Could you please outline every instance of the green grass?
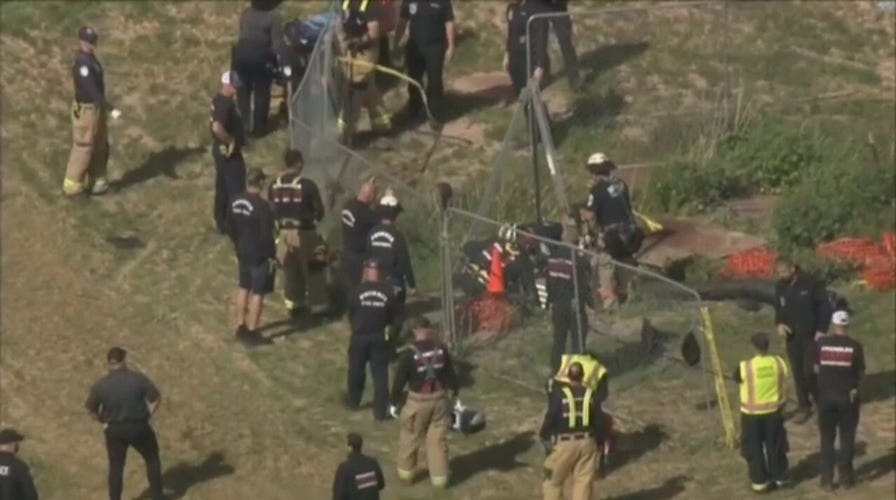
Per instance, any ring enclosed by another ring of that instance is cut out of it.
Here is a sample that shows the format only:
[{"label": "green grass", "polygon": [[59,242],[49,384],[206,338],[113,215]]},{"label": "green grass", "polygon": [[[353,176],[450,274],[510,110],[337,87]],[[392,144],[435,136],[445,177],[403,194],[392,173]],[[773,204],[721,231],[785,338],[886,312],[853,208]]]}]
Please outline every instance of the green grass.
[{"label": "green grass", "polygon": [[[235,499],[326,498],[334,468],[344,455],[343,435],[351,429],[364,433],[368,450],[382,461],[389,485],[385,499],[521,499],[538,497],[542,455],[527,433],[537,428],[543,409],[543,395],[506,379],[537,385],[545,371],[548,324],[542,313],[531,316],[501,344],[469,353],[474,384],[462,390],[464,402],[487,412],[490,427],[478,435],[450,439],[457,484],[439,496],[424,483],[400,487],[393,473],[396,425],[375,426],[368,411],[346,415],[341,406],[347,333],[342,321],[295,333],[273,347],[248,352],[232,342],[228,307],[234,278],[231,245],[211,232],[211,161],[207,153],[207,113],[242,4],[200,2],[42,3],[8,2],[2,5],[3,194],[2,255],[2,424],[17,426],[29,436],[22,455],[33,466],[43,498],[93,498],[105,488],[105,460],[100,430],[81,410],[86,389],[104,371],[102,356],[113,343],[129,348],[132,363],[157,381],[166,399],[155,423],[161,439],[163,467],[189,470],[168,484],[193,499]],[[704,396],[700,373],[673,363],[656,362],[614,377],[613,410],[642,422],[620,419],[625,460],[599,487],[603,498],[741,498],[744,493],[743,462],[720,447],[717,414],[693,408]],[[656,19],[636,27],[615,22],[625,16],[577,27],[582,52],[614,40],[634,43],[647,31],[660,41],[601,74],[584,95],[599,98],[614,92],[634,98],[622,115],[594,126],[588,113],[561,146],[565,161],[574,166],[595,145],[628,163],[661,156],[688,139],[675,122],[644,124],[636,114],[677,103],[671,96],[653,96],[649,75],[664,70],[663,83],[687,90],[686,66],[676,60],[703,45],[695,19],[672,24]],[[140,181],[108,197],[71,205],[58,197],[70,140],[68,74],[76,27],[89,22],[101,31],[100,55],[107,69],[110,96],[125,115],[111,127],[113,179],[141,171]],[[488,136],[471,147],[443,146],[437,174],[412,175],[416,166],[400,148],[368,155],[409,183],[420,199],[441,173],[475,178],[458,188],[468,204],[490,195],[479,187],[497,145]],[[869,372],[892,370],[892,296],[850,292],[857,306],[856,332],[869,345]],[[498,69],[500,46],[484,12],[500,10],[492,2],[458,6],[459,22],[477,35],[459,45],[452,74]],[[768,310],[754,315],[721,305],[713,307],[726,370],[741,357],[748,334],[769,324]],[[643,316],[680,335],[692,324],[693,308],[676,294],[652,294],[623,312],[616,322]],[[860,433],[869,447],[859,466],[885,455],[892,440],[892,398],[867,404]],[[404,223],[415,242],[414,254],[423,290],[439,288],[433,260],[435,225],[429,215],[407,214]],[[496,205],[500,215],[530,218],[525,159],[515,159]],[[280,132],[256,144],[247,154],[248,164],[275,171],[287,138]],[[133,454],[126,472],[127,496],[133,498],[146,486],[141,464]],[[496,132],[510,112],[488,108],[469,115]],[[812,453],[814,435],[811,426],[795,434],[794,461]],[[828,45],[856,44],[860,38],[847,19],[838,25]],[[858,490],[856,497],[873,498],[892,489],[892,473]],[[324,3],[286,2],[290,15],[324,10]],[[871,115],[869,107],[818,109],[817,114]],[[275,323],[285,314],[274,294],[264,317]],[[781,498],[816,498],[811,481]],[[134,237],[143,244],[135,248],[116,248],[109,237]],[[696,71],[717,79],[718,66],[698,58]],[[868,66],[881,51],[848,50]],[[847,70],[841,78],[867,87],[872,79]],[[615,353],[615,340],[593,337],[597,349]],[[756,32],[764,16],[743,21]],[[411,155],[428,141],[408,141]],[[870,31],[875,48],[888,42]],[[805,41],[821,38],[802,27]],[[639,136],[622,124],[648,130]],[[159,155],[173,144],[178,154]],[[883,123],[886,109],[872,116]],[[217,467],[207,462],[221,453]],[[660,433],[641,424],[660,425]]]}]

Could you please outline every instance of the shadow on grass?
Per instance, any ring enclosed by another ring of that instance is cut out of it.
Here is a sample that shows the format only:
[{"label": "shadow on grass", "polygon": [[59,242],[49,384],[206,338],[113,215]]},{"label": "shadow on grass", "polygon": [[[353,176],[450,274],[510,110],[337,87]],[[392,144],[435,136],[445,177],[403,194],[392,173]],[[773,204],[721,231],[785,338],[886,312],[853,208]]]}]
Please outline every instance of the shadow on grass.
[{"label": "shadow on grass", "polygon": [[[199,464],[192,464],[181,462],[167,469],[163,475],[163,483],[166,491],[170,492],[166,498],[172,500],[185,497],[188,489],[200,483],[213,480],[217,478],[233,474],[235,470],[233,466],[225,462],[222,452],[213,452]],[[147,500],[151,498],[147,489],[138,496],[136,500]]]},{"label": "shadow on grass", "polygon": [[896,471],[896,448],[891,447],[889,451],[885,454],[861,465],[855,469],[855,476],[857,481],[864,482],[869,482],[887,475]]},{"label": "shadow on grass", "polygon": [[623,433],[618,434],[616,440],[616,451],[609,456],[606,467],[606,473],[610,474],[614,471],[625,466],[627,464],[635,461],[658,447],[670,437],[659,425],[651,424],[644,428],[635,432]]},{"label": "shadow on grass", "polygon": [[471,478],[478,473],[489,471],[508,472],[528,466],[525,462],[520,462],[516,457],[530,449],[533,444],[534,432],[524,432],[502,442],[482,448],[468,454],[456,457],[451,460],[452,485],[457,485]]},{"label": "shadow on grass", "polygon": [[607,124],[612,124],[613,120],[620,114],[625,107],[625,97],[613,90],[595,95],[583,95],[575,98],[572,105],[573,112],[565,118],[555,121],[551,126],[554,138],[555,146],[561,145],[569,136],[572,131],[578,129],[588,129],[596,125]]},{"label": "shadow on grass", "polygon": [[896,392],[896,371],[890,370],[867,375],[861,380],[859,393],[862,405],[863,404],[879,401],[884,401],[893,397]]},{"label": "shadow on grass", "polygon": [[587,71],[582,80],[582,86],[586,87],[595,82],[598,77],[603,73],[632,59],[642,54],[648,50],[650,44],[646,41],[632,43],[623,43],[601,46],[596,49],[583,54],[579,58],[579,66]]},{"label": "shadow on grass", "polygon": [[[790,468],[789,473],[790,478],[794,484],[798,484],[820,477],[820,451],[816,451],[804,457],[798,462]],[[866,442],[857,442],[855,448],[855,456],[860,457],[866,454]]]},{"label": "shadow on grass", "polygon": [[190,147],[186,148],[175,146],[170,146],[160,151],[151,153],[145,161],[137,167],[124,173],[120,178],[110,183],[111,187],[117,190],[125,189],[143,183],[161,175],[173,179],[179,179],[176,170],[177,165],[189,156],[204,151],[204,147]]},{"label": "shadow on grass", "polygon": [[617,496],[609,497],[608,500],[663,500],[670,499],[685,491],[685,484],[692,478],[682,475],[677,475],[666,480],[662,485],[655,487],[641,490],[631,493]]}]

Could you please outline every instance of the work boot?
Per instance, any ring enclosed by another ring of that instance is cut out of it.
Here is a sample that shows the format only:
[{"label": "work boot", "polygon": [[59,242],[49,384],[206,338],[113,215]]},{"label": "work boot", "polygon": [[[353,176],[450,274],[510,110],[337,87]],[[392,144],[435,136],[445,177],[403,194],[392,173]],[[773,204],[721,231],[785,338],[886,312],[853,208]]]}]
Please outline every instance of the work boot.
[{"label": "work boot", "polygon": [[845,474],[841,472],[840,475],[840,486],[844,489],[849,490],[847,489],[852,489],[855,485],[855,480],[853,474]]},{"label": "work boot", "polygon": [[97,178],[92,184],[90,188],[90,195],[100,195],[104,194],[108,191],[109,187],[108,181],[104,178]]}]

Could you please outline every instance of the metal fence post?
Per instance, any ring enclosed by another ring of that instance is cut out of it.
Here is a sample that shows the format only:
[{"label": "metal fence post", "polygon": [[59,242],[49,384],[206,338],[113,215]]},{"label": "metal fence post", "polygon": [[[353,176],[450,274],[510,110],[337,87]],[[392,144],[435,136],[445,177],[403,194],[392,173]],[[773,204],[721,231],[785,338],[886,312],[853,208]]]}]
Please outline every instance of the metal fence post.
[{"label": "metal fence post", "polygon": [[442,316],[443,328],[450,347],[456,350],[457,346],[457,337],[454,318],[455,311],[452,282],[451,278],[453,273],[450,254],[450,236],[449,227],[450,221],[449,198],[440,192],[439,207],[440,225],[439,240],[441,271]]}]

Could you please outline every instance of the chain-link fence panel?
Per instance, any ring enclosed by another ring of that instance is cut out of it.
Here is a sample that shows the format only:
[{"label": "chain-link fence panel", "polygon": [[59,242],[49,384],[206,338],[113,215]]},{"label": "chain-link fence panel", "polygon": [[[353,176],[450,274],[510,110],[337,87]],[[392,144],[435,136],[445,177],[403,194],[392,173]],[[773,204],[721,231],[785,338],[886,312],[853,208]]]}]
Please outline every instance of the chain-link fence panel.
[{"label": "chain-link fence panel", "polygon": [[[576,231],[558,222],[516,225],[490,220],[457,208],[447,208],[445,216],[448,228],[442,241],[451,263],[445,265],[446,303],[453,310],[451,340],[457,350],[480,366],[486,366],[509,382],[541,391],[548,376],[556,373],[563,353],[591,352],[608,369],[612,381],[609,408],[631,415],[642,411],[643,401],[629,401],[628,389],[648,387],[665,388],[656,392],[650,404],[671,409],[666,415],[692,415],[708,428],[718,428],[718,418],[712,410],[713,388],[708,374],[699,295],[685,286],[645,269],[604,260],[576,245],[560,241],[576,241]],[[612,311],[604,310],[598,281],[609,273],[616,281],[622,303]],[[467,238],[469,227],[479,228]]]}]

